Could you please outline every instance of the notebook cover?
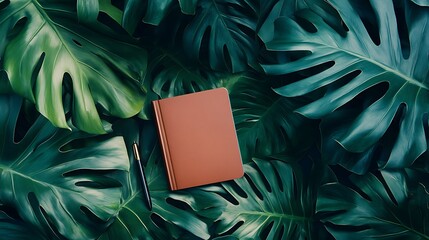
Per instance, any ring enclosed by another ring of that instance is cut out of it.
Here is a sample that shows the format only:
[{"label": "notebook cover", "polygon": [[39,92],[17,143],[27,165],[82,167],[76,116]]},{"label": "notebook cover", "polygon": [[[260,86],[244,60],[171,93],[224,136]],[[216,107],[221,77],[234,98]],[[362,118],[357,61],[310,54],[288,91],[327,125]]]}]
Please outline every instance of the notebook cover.
[{"label": "notebook cover", "polygon": [[225,88],[219,88],[175,97],[153,101],[159,134],[163,151],[164,158],[171,190],[176,190],[234,179],[243,176],[243,167],[229,99],[228,92]]}]

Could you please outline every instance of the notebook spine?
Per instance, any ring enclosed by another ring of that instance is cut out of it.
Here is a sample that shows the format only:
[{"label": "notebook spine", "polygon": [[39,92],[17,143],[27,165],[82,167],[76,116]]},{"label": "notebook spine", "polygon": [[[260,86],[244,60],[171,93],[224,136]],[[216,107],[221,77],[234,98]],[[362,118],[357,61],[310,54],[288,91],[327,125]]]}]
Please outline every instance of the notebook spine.
[{"label": "notebook spine", "polygon": [[178,190],[177,185],[174,174],[169,147],[167,140],[165,128],[162,115],[161,107],[159,101],[153,101],[154,110],[155,112],[158,129],[159,134],[163,153],[166,166],[168,179],[170,184],[171,190]]}]

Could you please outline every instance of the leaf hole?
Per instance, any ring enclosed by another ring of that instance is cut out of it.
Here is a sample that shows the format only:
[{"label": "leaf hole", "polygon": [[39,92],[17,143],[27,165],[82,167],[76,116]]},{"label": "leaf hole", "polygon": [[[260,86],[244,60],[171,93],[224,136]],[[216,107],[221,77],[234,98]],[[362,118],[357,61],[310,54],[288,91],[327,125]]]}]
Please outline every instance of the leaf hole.
[{"label": "leaf hole", "polygon": [[127,34],[125,29],[121,27],[119,23],[117,22],[106,13],[102,11],[100,11],[97,17],[97,21],[108,27],[114,31],[120,34]]},{"label": "leaf hole", "polygon": [[51,218],[47,213],[44,208],[40,207],[40,210],[43,216],[46,220],[48,224],[48,226],[51,231],[49,233],[50,235],[54,235],[56,240],[57,239],[65,240],[68,238],[66,238],[60,233],[58,229],[55,225]]},{"label": "leaf hole", "polygon": [[332,4],[326,1],[323,1],[317,4],[317,8],[315,10],[331,28],[335,30],[340,36],[345,37],[348,30],[347,26],[345,26],[344,22],[343,22],[339,13],[332,5]]},{"label": "leaf hole", "polygon": [[278,184],[279,189],[282,193],[284,191],[284,187],[282,183],[282,178],[281,180],[280,173],[277,171],[273,171],[275,177]]},{"label": "leaf hole", "polygon": [[358,2],[352,1],[351,2],[351,3],[353,7],[357,12],[360,17],[363,24],[374,44],[379,45],[380,43],[379,28],[377,18],[374,9],[369,0],[362,0]]},{"label": "leaf hole", "polygon": [[111,4],[117,8],[121,10],[124,10],[125,2],[124,0],[111,0]]},{"label": "leaf hole", "polygon": [[[328,228],[333,230],[329,231],[330,232],[342,232],[346,233],[359,232],[364,232],[367,230],[371,229],[372,228],[368,225],[358,222],[355,224],[363,224],[361,225],[336,225],[328,221],[327,221],[323,224]],[[342,213],[335,213],[335,215],[340,214]],[[340,212],[345,212],[343,211],[337,211]]]},{"label": "leaf hole", "polygon": [[211,31],[211,27],[209,25],[205,30],[201,40],[201,44],[200,51],[198,57],[203,65],[210,65],[209,58],[210,54],[209,53],[209,47]]},{"label": "leaf hole", "polygon": [[285,227],[282,223],[282,225],[279,231],[278,230],[279,237],[278,235],[278,239],[283,239],[283,235],[284,237],[286,233],[285,232]]},{"label": "leaf hole", "polygon": [[227,236],[231,235],[245,223],[243,222],[245,221],[241,220],[238,222],[232,227],[227,231],[219,235],[220,236]]},{"label": "leaf hole", "polygon": [[152,221],[158,228],[162,229],[166,229],[167,226],[166,225],[165,221],[156,213],[152,213],[150,216],[150,217]]},{"label": "leaf hole", "polygon": [[[250,28],[245,25],[241,24],[239,24],[238,27],[241,33],[242,33],[248,37],[250,39],[255,39],[256,37],[255,31],[254,30]],[[255,49],[249,49],[252,50],[257,50]],[[248,19],[253,19],[251,18],[250,18]]]},{"label": "leaf hole", "polygon": [[244,176],[247,181],[251,187],[253,191],[259,199],[264,200],[264,199],[261,193],[257,187],[255,185],[251,178],[246,174]]},{"label": "leaf hole", "polygon": [[41,68],[44,61],[45,55],[47,55],[43,52],[39,57],[39,58],[33,69],[31,76],[31,82],[32,92],[35,93],[36,91],[36,86],[37,88],[36,82]]},{"label": "leaf hole", "polygon": [[288,51],[287,54],[288,58],[289,56],[290,61],[296,61],[301,59],[312,54],[312,52],[308,50],[300,50],[298,51]]},{"label": "leaf hole", "polygon": [[[261,179],[264,185],[267,190],[267,191],[271,193],[272,191],[271,185],[270,184],[266,178],[265,178],[264,174],[258,166],[259,165],[254,164],[256,165],[253,165],[256,170],[260,173]],[[275,172],[275,170],[271,167],[271,170],[272,168]],[[270,165],[272,166],[271,163]]]},{"label": "leaf hole", "polygon": [[267,238],[269,234],[272,230],[274,223],[274,221],[271,221],[270,223],[264,226],[262,226],[262,230],[259,236],[261,240],[262,239],[267,239]]},{"label": "leaf hole", "polygon": [[80,47],[82,47],[82,44],[78,41],[74,39],[72,39],[73,42]]},{"label": "leaf hole", "polygon": [[23,139],[30,129],[34,122],[34,120],[29,118],[30,115],[33,114],[38,117],[40,114],[34,109],[34,105],[28,101],[24,99],[21,106],[16,123],[14,134],[14,143],[18,143]]},{"label": "leaf hole", "polygon": [[23,17],[17,21],[13,27],[8,33],[9,38],[13,38],[18,34],[19,34],[26,24],[28,20],[28,18],[27,17]]},{"label": "leaf hole", "polygon": [[296,22],[306,31],[310,33],[316,33],[317,31],[317,29],[315,25],[308,20],[298,15],[296,15]]},{"label": "leaf hole", "polygon": [[84,206],[80,206],[80,210],[82,211],[85,216],[87,216],[91,223],[93,223],[99,225],[100,225],[107,223],[95,215],[93,211],[91,211],[88,207]]},{"label": "leaf hole", "polygon": [[401,46],[402,54],[405,59],[408,59],[410,55],[410,47],[409,30],[408,28],[404,10],[403,2],[400,2],[401,6],[396,5],[395,3],[394,8],[394,9],[397,20],[397,25],[400,42]]},{"label": "leaf hole", "polygon": [[382,175],[380,171],[377,171],[373,173],[376,178],[381,182],[388,195],[390,199],[394,204],[396,206],[400,205],[399,204],[393,194],[387,183]]},{"label": "leaf hole", "polygon": [[105,135],[94,136],[85,138],[80,138],[74,139],[66,143],[59,148],[60,152],[65,152],[75,150],[82,149],[93,146],[97,146],[102,142],[106,141],[113,136]]},{"label": "leaf hole", "polygon": [[[80,181],[75,183],[75,186],[88,188],[97,189],[103,189],[118,188],[122,186],[122,184],[118,181],[114,179],[104,176],[100,176],[101,173],[97,173],[99,174],[94,174],[98,181]],[[105,171],[103,171],[103,174],[105,174]],[[102,171],[97,171],[100,172]]]},{"label": "leaf hole", "polygon": [[[237,193],[240,197],[244,198],[246,198],[248,197],[246,193],[236,182],[237,181],[228,181],[228,182],[230,186],[236,194]],[[236,201],[232,202],[230,201],[232,204],[237,205],[238,203],[238,201],[236,199],[232,197],[232,199],[228,199],[226,200],[230,200],[234,199]]]},{"label": "leaf hole", "polygon": [[231,57],[229,53],[229,51],[227,45],[224,45],[223,48],[223,56],[226,69],[229,69],[227,70],[233,71],[233,67]]},{"label": "leaf hole", "polygon": [[193,92],[198,92],[202,90],[199,86],[195,81],[191,81],[192,91]]},{"label": "leaf hole", "polygon": [[[215,193],[220,196],[226,200],[227,201],[234,205],[238,205],[240,203],[237,200],[237,199],[227,192],[225,193],[219,192]],[[229,184],[232,184],[232,181],[228,181]]]},{"label": "leaf hole", "polygon": [[[361,92],[350,101],[336,110],[349,109],[358,109],[362,111],[381,98],[387,91],[389,87],[389,83],[387,82],[381,82]],[[348,83],[355,77],[357,73],[351,75],[347,75],[345,79],[340,79],[339,81],[340,85],[336,87],[338,87],[344,85]],[[360,73],[362,71],[358,70],[356,70]]]},{"label": "leaf hole", "polygon": [[[372,201],[372,200],[369,195],[364,192],[363,189],[358,186],[352,182],[350,182],[350,186],[349,187],[358,193],[360,196],[368,201]],[[356,175],[351,175],[351,178],[355,179],[359,179],[363,177],[364,176]]]},{"label": "leaf hole", "polygon": [[388,128],[385,133],[382,137],[380,141],[379,141],[382,149],[381,153],[377,161],[378,166],[384,166],[387,162],[389,158],[393,148],[395,145],[398,138],[403,118],[406,113],[407,109],[407,105],[405,103],[401,103],[398,108],[389,127]]},{"label": "leaf hole", "polygon": [[0,3],[0,10],[2,10],[7,7],[10,3],[10,0],[6,0],[1,2]]},{"label": "leaf hole", "polygon": [[47,226],[50,230],[49,232],[50,234],[55,236],[55,239],[65,239],[59,232],[57,228],[54,224],[52,220],[45,210],[40,204],[34,192],[30,192],[27,194],[27,198],[32,209],[34,214],[40,223]]},{"label": "leaf hole", "polygon": [[170,197],[169,196],[166,200],[167,203],[174,207],[179,208],[177,209],[187,210],[191,210],[191,209],[187,203],[174,199]]}]

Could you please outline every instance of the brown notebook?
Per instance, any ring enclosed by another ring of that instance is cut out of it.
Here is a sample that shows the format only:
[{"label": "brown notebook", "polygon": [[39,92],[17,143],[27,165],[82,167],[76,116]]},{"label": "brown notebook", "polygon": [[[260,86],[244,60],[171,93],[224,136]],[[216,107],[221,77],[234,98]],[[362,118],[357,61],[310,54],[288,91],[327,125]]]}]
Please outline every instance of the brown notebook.
[{"label": "brown notebook", "polygon": [[153,101],[164,158],[171,189],[175,190],[198,186],[229,180],[243,176],[243,169],[229,98],[226,88],[219,88],[200,92]]}]

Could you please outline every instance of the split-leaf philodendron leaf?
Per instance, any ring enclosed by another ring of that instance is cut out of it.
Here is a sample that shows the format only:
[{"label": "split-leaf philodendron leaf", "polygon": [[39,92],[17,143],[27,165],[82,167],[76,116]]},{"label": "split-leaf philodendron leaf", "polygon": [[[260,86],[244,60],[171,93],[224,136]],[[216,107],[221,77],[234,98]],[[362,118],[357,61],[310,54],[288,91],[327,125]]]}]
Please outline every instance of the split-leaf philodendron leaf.
[{"label": "split-leaf philodendron leaf", "polygon": [[226,88],[229,90],[232,109],[243,161],[244,162],[249,162],[253,156],[268,156],[283,153],[295,155],[305,150],[310,144],[314,143],[315,138],[307,138],[312,135],[317,136],[318,132],[316,124],[300,115],[293,112],[297,107],[303,105],[302,101],[284,98],[276,94],[269,85],[268,80],[257,76],[239,76],[234,79],[230,78],[225,83]]},{"label": "split-leaf philodendron leaf", "polygon": [[[122,174],[129,170],[129,164],[123,139],[119,137],[104,139],[92,140],[85,144],[91,135],[77,130],[72,131],[56,128],[42,116],[38,117],[21,139],[16,140],[16,134],[19,130],[19,120],[22,98],[15,95],[0,95],[0,202],[16,210],[17,214],[26,222],[38,228],[51,238],[58,238],[62,235],[70,239],[88,239],[96,237],[108,226],[109,222],[116,214],[119,207],[121,196],[121,184],[114,176]],[[113,176],[108,175],[113,172],[118,172]]]},{"label": "split-leaf philodendron leaf", "polygon": [[[388,160],[379,167],[394,168],[408,166],[427,149],[427,141],[424,128],[429,125],[424,116],[428,113],[429,85],[429,67],[428,63],[429,40],[429,8],[419,7],[408,0],[394,1],[369,1],[367,7],[373,9],[373,14],[368,10],[364,16],[356,7],[361,1],[328,0],[339,13],[346,28],[343,33],[337,32],[320,17],[310,10],[303,10],[296,13],[298,21],[284,16],[275,21],[275,34],[273,40],[265,44],[269,50],[286,51],[303,55],[300,59],[283,64],[262,65],[267,73],[277,75],[299,72],[317,66],[325,66],[324,70],[311,74],[303,79],[276,89],[278,94],[289,97],[300,96],[324,87],[329,88],[324,96],[296,111],[310,118],[321,118],[348,103],[359,94],[381,83],[388,83],[388,88],[383,95],[364,110],[346,126],[348,130],[336,140],[347,150],[353,152],[365,152],[379,141],[391,124],[396,113],[403,111],[396,140]],[[369,24],[366,18],[376,21],[374,25]]]},{"label": "split-leaf philodendron leaf", "polygon": [[[141,136],[139,133],[139,125],[135,120],[132,119],[114,124],[114,129],[124,137],[128,147],[135,141],[140,143],[140,148],[142,160],[147,163],[144,169],[153,207],[151,212],[145,205],[145,199],[139,179],[140,178],[135,161],[132,161],[130,167],[130,175],[124,180],[127,190],[120,206],[118,216],[106,232],[100,238],[100,240],[133,239],[165,239],[178,238],[185,233],[205,239],[209,238],[207,224],[198,218],[196,214],[192,211],[183,210],[170,203],[174,201],[194,207],[195,201],[191,195],[169,190],[165,168],[162,161],[160,145],[155,143],[157,140],[155,127],[153,122],[139,123],[143,126]],[[134,159],[131,155],[130,159]]]},{"label": "split-leaf philodendron leaf", "polygon": [[146,66],[146,51],[115,36],[104,35],[95,30],[79,25],[73,3],[53,3],[52,1],[20,0],[2,1],[3,7],[0,11],[0,57],[2,65],[8,76],[12,87],[15,92],[35,103],[38,110],[56,126],[63,128],[70,128],[65,116],[65,112],[68,107],[63,106],[62,96],[64,91],[68,91],[73,97],[71,109],[73,122],[76,127],[89,133],[105,133],[103,128],[98,111],[120,117],[131,117],[139,112],[144,103],[143,92],[138,85]]},{"label": "split-leaf philodendron leaf", "polygon": [[255,10],[249,0],[241,0],[237,1],[227,0],[199,0],[196,13],[192,20],[186,27],[184,31],[184,47],[189,54],[194,59],[198,59],[208,63],[211,68],[217,70],[229,70],[232,72],[239,72],[247,69],[247,64],[253,60],[257,48],[255,38],[256,18]]},{"label": "split-leaf philodendron leaf", "polygon": [[32,240],[47,240],[48,238],[44,236],[33,228],[31,228],[23,221],[12,217],[8,215],[4,212],[0,210],[0,236],[4,239],[9,239]]},{"label": "split-leaf philodendron leaf", "polygon": [[332,235],[337,239],[429,239],[429,211],[428,207],[429,201],[429,194],[426,189],[422,184],[412,182],[407,175],[406,171],[390,172],[386,171],[382,171],[379,177],[372,174],[368,174],[364,176],[352,175],[351,180],[353,187],[349,187],[336,182],[323,185],[320,189],[320,195],[317,201],[317,211],[324,216],[322,221],[333,223],[326,227]]},{"label": "split-leaf philodendron leaf", "polygon": [[[316,181],[302,179],[303,173],[298,166],[294,167],[282,161],[263,159],[254,159],[254,163],[244,165],[245,177],[234,180],[235,183],[221,183],[224,189],[236,202],[212,192],[212,208],[203,209],[200,214],[204,215],[208,212],[215,217],[218,213],[216,233],[221,235],[227,233],[229,237],[234,237],[238,239],[311,239],[319,233],[315,224],[314,210],[318,187],[328,181],[332,177],[327,169],[314,168],[311,174],[318,177]],[[210,191],[216,192],[213,186]],[[222,193],[223,189],[218,191]]]}]

